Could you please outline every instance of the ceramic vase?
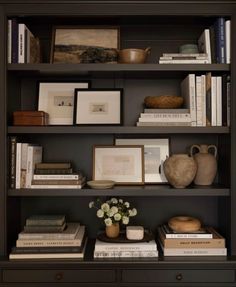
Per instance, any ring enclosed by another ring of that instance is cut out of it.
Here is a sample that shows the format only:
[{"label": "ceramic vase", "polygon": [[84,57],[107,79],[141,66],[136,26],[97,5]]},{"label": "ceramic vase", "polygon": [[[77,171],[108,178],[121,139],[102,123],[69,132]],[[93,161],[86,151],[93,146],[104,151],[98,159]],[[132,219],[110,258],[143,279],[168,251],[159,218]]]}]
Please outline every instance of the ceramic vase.
[{"label": "ceramic vase", "polygon": [[[198,167],[196,175],[194,179],[194,183],[197,185],[211,185],[213,182],[217,172],[217,162],[216,158],[217,154],[217,149],[215,145],[208,145],[202,144],[204,145],[192,145],[190,150],[190,154],[192,155],[196,162]],[[198,152],[193,155],[194,149],[198,149]],[[213,154],[209,153],[209,149],[213,149]]]},{"label": "ceramic vase", "polygon": [[197,165],[194,159],[186,154],[174,154],[164,161],[164,172],[167,179],[170,184],[176,188],[184,188],[190,184],[193,180],[196,174],[197,170]]},{"label": "ceramic vase", "polygon": [[110,238],[114,238],[118,237],[120,232],[120,228],[119,223],[115,223],[109,226],[106,226],[105,233],[106,231],[106,236]]}]

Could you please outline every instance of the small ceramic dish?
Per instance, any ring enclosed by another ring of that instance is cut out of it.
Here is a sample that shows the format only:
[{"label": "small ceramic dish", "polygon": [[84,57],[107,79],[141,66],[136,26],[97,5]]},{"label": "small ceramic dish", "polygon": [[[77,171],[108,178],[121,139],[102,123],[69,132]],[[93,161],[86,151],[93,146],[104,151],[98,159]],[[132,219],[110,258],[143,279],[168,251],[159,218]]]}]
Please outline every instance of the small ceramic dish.
[{"label": "small ceramic dish", "polygon": [[88,181],[87,184],[88,185],[92,188],[97,189],[106,189],[113,188],[114,184],[115,186],[115,181],[109,180],[95,180],[91,181]]}]

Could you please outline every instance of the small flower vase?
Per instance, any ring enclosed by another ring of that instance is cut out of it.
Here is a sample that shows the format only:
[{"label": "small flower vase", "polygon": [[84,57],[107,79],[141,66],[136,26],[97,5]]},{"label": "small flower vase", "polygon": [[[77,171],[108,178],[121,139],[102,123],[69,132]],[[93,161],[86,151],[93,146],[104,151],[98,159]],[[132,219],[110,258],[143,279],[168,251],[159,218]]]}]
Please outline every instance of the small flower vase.
[{"label": "small flower vase", "polygon": [[106,230],[106,236],[110,238],[114,238],[118,237],[120,232],[120,228],[119,223],[115,223],[109,226],[106,226],[105,232]]}]

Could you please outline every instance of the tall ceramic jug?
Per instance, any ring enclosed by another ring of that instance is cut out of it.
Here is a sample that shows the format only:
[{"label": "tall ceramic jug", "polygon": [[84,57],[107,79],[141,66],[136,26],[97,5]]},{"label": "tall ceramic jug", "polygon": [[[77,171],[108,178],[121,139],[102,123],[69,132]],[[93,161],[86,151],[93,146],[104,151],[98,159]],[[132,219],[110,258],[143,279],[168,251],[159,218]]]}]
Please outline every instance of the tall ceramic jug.
[{"label": "tall ceramic jug", "polygon": [[[197,185],[211,185],[213,182],[216,175],[217,169],[217,162],[216,158],[217,154],[217,149],[215,145],[207,145],[203,144],[201,145],[192,145],[190,151],[191,157],[192,155],[197,164],[197,171],[196,175],[194,179],[194,183]],[[213,149],[214,153],[214,154],[209,153],[209,149]],[[198,152],[193,155],[194,149],[198,149]]]}]

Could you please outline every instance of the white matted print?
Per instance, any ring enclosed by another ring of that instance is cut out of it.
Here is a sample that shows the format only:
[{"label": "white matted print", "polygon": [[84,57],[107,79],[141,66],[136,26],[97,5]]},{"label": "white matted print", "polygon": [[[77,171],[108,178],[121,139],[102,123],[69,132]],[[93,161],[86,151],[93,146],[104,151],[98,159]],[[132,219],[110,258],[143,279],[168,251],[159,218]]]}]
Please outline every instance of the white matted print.
[{"label": "white matted print", "polygon": [[145,178],[145,183],[166,183],[167,181],[166,177],[165,176],[163,168],[163,164],[166,159],[169,155],[169,139],[116,139],[115,142],[116,145],[144,145],[144,156]]},{"label": "white matted print", "polygon": [[49,125],[73,125],[74,99],[74,91],[76,88],[85,89],[89,88],[89,82],[39,82],[39,93],[38,106],[38,110],[47,112],[49,115]]},{"label": "white matted print", "polygon": [[75,106],[74,123],[77,124],[121,124],[121,111],[122,93],[122,89],[106,90],[108,89],[91,89],[85,90],[75,89]]},{"label": "white matted print", "polygon": [[143,146],[95,146],[93,152],[93,180],[112,180],[116,182],[116,184],[144,184],[144,163]]}]

